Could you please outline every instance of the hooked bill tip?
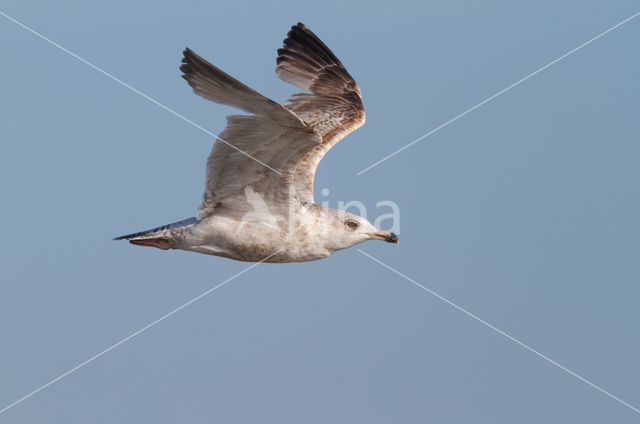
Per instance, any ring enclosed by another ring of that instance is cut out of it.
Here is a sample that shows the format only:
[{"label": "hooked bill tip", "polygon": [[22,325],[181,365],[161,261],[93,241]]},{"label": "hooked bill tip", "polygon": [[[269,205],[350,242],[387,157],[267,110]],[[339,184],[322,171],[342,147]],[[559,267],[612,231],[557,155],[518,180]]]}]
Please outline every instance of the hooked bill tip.
[{"label": "hooked bill tip", "polygon": [[392,233],[389,233],[391,234],[384,239],[386,242],[398,244],[399,243],[399,239],[396,234]]}]

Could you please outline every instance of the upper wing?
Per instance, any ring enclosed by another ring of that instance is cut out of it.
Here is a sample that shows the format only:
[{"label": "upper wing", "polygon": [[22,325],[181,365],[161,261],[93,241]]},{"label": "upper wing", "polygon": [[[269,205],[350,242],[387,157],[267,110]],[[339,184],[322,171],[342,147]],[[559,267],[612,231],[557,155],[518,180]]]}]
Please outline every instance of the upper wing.
[{"label": "upper wing", "polygon": [[198,214],[206,214],[218,206],[242,208],[247,206],[244,188],[249,185],[270,204],[282,205],[286,209],[293,194],[293,177],[297,162],[321,143],[321,137],[293,113],[241,83],[214,66],[190,50],[185,49],[181,69],[183,75],[196,94],[213,101],[235,107],[254,115],[229,115],[227,126],[216,142],[208,159],[204,200]]},{"label": "upper wing", "polygon": [[313,94],[299,93],[292,95],[287,101],[284,106],[293,112],[322,137],[322,142],[305,154],[297,165],[294,178],[294,183],[297,194],[301,201],[313,202],[313,180],[318,164],[326,152],[342,138],[365,123],[365,115],[359,87],[338,59],[325,44],[302,23],[297,23],[290,31],[284,41],[284,47],[278,50],[276,74],[279,78]]}]

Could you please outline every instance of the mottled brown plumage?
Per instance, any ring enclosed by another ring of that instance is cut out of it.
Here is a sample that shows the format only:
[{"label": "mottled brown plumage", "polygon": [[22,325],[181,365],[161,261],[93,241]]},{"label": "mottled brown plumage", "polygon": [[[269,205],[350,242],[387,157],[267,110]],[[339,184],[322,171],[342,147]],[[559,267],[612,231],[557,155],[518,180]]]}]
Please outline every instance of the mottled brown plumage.
[{"label": "mottled brown plumage", "polygon": [[313,202],[313,184],[315,172],[320,161],[329,149],[346,135],[363,125],[365,121],[365,114],[361,99],[361,90],[342,64],[326,45],[302,23],[297,23],[289,32],[284,42],[284,47],[278,50],[276,73],[279,78],[313,94],[303,93],[296,93],[286,101],[284,106],[293,112],[322,137],[322,143],[305,154],[296,167],[294,182],[298,195],[302,201]]},{"label": "mottled brown plumage", "polygon": [[180,69],[195,93],[209,100],[234,107],[251,115],[229,115],[227,125],[215,144],[208,159],[204,198],[196,217],[156,229],[117,238],[128,240],[137,245],[187,250],[245,261],[289,262],[322,259],[336,251],[370,239],[378,239],[394,243],[399,241],[394,234],[375,227],[364,218],[342,211],[330,209],[313,203],[313,178],[319,162],[327,151],[343,137],[363,124],[365,119],[360,89],[334,54],[307,28],[301,22],[291,29],[278,52],[276,72],[279,78],[309,92],[293,94],[282,107],[228,75],[187,48]]}]

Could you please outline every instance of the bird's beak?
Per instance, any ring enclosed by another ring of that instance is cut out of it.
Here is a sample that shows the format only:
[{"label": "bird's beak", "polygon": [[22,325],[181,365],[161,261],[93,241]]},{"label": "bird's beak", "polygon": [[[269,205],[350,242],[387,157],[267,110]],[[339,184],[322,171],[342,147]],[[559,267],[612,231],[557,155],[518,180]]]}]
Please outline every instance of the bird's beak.
[{"label": "bird's beak", "polygon": [[376,233],[375,233],[374,237],[389,243],[395,243],[395,244],[399,243],[399,240],[396,234],[393,233],[388,231],[381,231]]}]

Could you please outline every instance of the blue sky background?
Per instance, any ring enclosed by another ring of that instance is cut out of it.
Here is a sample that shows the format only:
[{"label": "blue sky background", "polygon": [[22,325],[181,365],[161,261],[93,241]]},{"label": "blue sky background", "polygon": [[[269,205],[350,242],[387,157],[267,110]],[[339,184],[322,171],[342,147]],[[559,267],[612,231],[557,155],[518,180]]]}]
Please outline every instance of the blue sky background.
[{"label": "blue sky background", "polygon": [[[377,200],[394,200],[401,208],[401,245],[369,242],[359,247],[633,405],[640,408],[640,296],[639,81],[640,16],[360,177],[355,173],[640,10],[635,1],[398,2],[379,5],[368,2],[141,2],[3,1],[1,10],[217,134],[231,110],[196,97],[179,75],[181,52],[186,45],[240,80],[280,103],[297,90],[274,77],[275,54],[290,26],[302,20],[330,46],[363,88],[367,124],[344,140],[323,159],[316,180],[317,201],[360,200],[374,213]],[[547,422],[638,423],[640,415],[538,357],[351,249],[319,262],[259,266],[1,415],[0,422],[309,423],[343,422],[534,423]],[[214,139],[0,16],[0,110],[2,134],[0,165],[2,240],[0,247],[0,409],[248,266],[244,263],[179,251],[164,252],[111,241],[112,237],[192,216],[202,197],[205,161]],[[320,188],[330,188],[330,196],[319,198]]]}]

